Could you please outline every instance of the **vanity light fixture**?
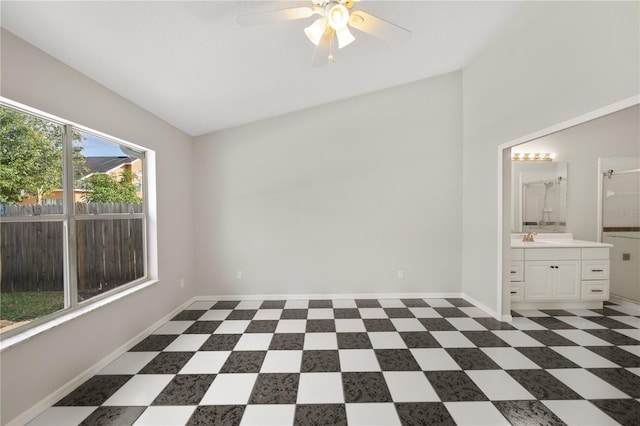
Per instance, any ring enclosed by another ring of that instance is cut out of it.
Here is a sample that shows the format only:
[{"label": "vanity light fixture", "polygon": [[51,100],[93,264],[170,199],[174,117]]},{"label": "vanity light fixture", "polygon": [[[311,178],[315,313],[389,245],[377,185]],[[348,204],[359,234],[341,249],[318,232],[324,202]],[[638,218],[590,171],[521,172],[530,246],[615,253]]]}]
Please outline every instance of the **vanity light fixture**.
[{"label": "vanity light fixture", "polygon": [[512,153],[512,161],[552,161],[556,157],[556,153]]}]

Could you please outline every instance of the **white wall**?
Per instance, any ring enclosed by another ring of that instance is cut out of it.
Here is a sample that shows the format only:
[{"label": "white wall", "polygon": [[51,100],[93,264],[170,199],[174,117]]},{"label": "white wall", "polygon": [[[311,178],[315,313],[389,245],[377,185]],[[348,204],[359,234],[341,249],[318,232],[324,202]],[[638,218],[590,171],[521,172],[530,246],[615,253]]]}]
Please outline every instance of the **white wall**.
[{"label": "white wall", "polygon": [[[1,356],[1,423],[6,423],[50,394],[99,361],[158,320],[195,295],[193,275],[193,251],[190,215],[192,203],[191,178],[192,140],[188,136],[9,33],[3,30],[1,49],[1,94],[5,97],[120,138],[155,150],[157,163],[157,212],[159,283],[2,351]],[[181,290],[178,283],[183,276],[188,284]]]},{"label": "white wall", "polygon": [[[330,294],[418,292],[460,292],[461,214],[461,72],[446,75],[306,110],[197,138],[195,144],[195,221],[201,225],[196,235],[197,276],[201,294]],[[404,280],[397,279],[398,269],[404,270]],[[235,279],[238,270],[243,272],[242,280]]]},{"label": "white wall", "polygon": [[512,149],[513,152],[555,152],[557,156],[556,161],[566,161],[568,174],[567,187],[567,225],[566,232],[572,232],[576,239],[596,241],[598,237],[597,226],[597,213],[601,206],[598,203],[598,157],[640,157],[640,106],[635,106],[524,144]]},{"label": "white wall", "polygon": [[[498,241],[498,195],[501,180],[498,167],[499,145],[635,95],[639,93],[639,11],[637,2],[533,2],[526,5],[499,36],[482,51],[463,71],[464,146],[463,153],[463,292],[493,308],[497,307],[497,289],[501,278],[496,267],[504,241]],[[508,213],[503,230],[508,238],[509,224]]]}]

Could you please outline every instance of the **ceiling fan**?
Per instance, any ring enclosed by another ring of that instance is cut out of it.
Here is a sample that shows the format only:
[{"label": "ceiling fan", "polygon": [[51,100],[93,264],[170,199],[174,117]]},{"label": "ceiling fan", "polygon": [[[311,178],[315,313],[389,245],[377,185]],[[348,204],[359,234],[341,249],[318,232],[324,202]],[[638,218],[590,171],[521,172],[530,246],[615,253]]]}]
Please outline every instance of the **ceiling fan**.
[{"label": "ceiling fan", "polygon": [[246,14],[238,16],[238,23],[243,26],[252,26],[270,23],[308,18],[316,15],[320,16],[312,24],[305,28],[304,32],[311,42],[316,46],[313,57],[312,65],[318,67],[324,65],[329,61],[334,61],[333,52],[333,40],[337,39],[339,50],[352,43],[355,39],[349,28],[350,27],[391,43],[395,44],[407,41],[411,35],[410,31],[375,16],[359,10],[350,12],[357,0],[311,0],[312,4],[309,8],[305,6]]}]

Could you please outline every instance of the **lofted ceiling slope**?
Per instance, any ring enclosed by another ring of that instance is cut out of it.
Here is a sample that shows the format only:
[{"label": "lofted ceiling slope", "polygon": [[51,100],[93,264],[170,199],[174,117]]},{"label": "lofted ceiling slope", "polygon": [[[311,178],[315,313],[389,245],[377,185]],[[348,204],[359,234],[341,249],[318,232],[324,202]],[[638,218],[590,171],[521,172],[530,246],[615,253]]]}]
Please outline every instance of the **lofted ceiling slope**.
[{"label": "lofted ceiling slope", "polygon": [[320,68],[310,66],[314,47],[302,32],[315,18],[244,28],[237,24],[236,17],[245,13],[309,5],[309,1],[59,1],[33,2],[2,0],[1,5],[1,25],[9,31],[190,135],[195,136],[462,69],[500,30],[522,5],[518,2],[454,1],[384,1],[366,0],[356,3],[353,10],[360,9],[413,31],[409,43],[394,47],[353,29],[357,41],[335,53],[335,62]]}]

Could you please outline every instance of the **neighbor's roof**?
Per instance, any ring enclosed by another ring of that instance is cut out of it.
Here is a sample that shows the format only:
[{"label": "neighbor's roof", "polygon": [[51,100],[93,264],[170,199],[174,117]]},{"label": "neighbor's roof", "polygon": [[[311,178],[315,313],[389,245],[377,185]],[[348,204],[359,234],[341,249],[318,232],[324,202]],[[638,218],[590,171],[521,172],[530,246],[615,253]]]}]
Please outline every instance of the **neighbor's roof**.
[{"label": "neighbor's roof", "polygon": [[84,166],[86,171],[87,172],[82,175],[87,176],[94,173],[105,173],[125,164],[133,163],[136,159],[135,157],[122,156],[118,157],[110,156],[99,156],[97,157],[86,157]]}]

